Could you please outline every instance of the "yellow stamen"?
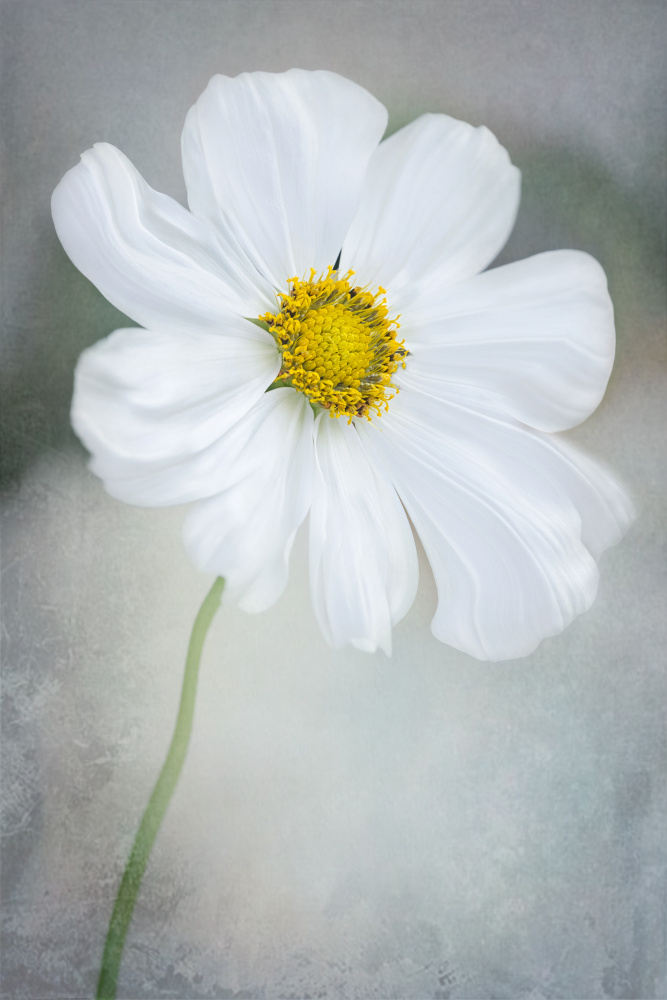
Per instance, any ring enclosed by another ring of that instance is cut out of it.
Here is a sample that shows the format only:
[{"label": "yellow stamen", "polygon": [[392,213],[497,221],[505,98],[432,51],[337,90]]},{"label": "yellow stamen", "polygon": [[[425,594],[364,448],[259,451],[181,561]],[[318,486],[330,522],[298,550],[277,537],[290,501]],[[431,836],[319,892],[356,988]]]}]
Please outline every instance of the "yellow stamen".
[{"label": "yellow stamen", "polygon": [[370,420],[372,411],[381,416],[398,389],[390,379],[408,354],[402,341],[395,340],[398,318],[389,320],[384,289],[380,285],[375,293],[351,285],[352,270],[341,277],[329,266],[326,276],[318,275],[312,268],[308,279],[289,278],[290,294],[279,293],[280,309],[276,314],[268,313],[258,317],[267,324],[282,354],[282,366],[275,383],[290,385],[307,395],[312,403],[328,410],[331,417],[348,416],[350,422],[354,416],[365,416]]}]

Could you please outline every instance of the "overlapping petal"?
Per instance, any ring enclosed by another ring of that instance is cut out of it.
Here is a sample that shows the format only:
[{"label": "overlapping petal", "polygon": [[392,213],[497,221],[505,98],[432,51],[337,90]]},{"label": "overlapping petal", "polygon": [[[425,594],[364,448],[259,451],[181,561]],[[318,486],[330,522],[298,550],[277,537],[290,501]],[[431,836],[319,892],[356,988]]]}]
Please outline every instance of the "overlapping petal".
[{"label": "overlapping petal", "polygon": [[231,310],[244,316],[256,316],[272,302],[271,290],[213,231],[172,199],[151,189],[119,149],[102,142],[83,154],[80,163],[66,173],[52,195],[52,213],[58,236],[73,262],[117,308],[145,327],[170,328],[194,326],[213,327],[225,321]]},{"label": "overlapping petal", "polygon": [[440,600],[432,627],[436,637],[480,659],[498,660],[529,655],[544,637],[558,633],[593,602],[599,577],[595,560],[603,549],[617,541],[633,516],[631,506],[623,491],[605,470],[562,442],[514,424],[469,407],[464,393],[446,399],[438,383],[409,375],[381,426],[361,429],[365,443],[390,476],[418,532],[434,572]]},{"label": "overlapping petal", "polygon": [[283,591],[288,577],[288,560],[296,531],[308,511],[311,497],[313,454],[312,432],[313,414],[306,397],[287,387],[266,392],[248,414],[226,434],[217,447],[219,492],[195,505],[189,513],[184,528],[185,545],[192,559],[201,569],[226,578],[225,599],[237,603],[246,611],[259,612],[273,604]]},{"label": "overlapping petal", "polygon": [[602,399],[613,364],[615,341],[613,310],[603,269],[591,256],[577,251],[557,251],[539,255],[486,272],[453,287],[423,294],[403,318],[411,352],[410,373],[440,379],[444,392],[449,385],[475,389],[484,405],[490,404],[535,428],[551,432],[570,428],[589,416]]},{"label": "overlapping petal", "polygon": [[392,486],[378,471],[365,453],[355,426],[321,413],[316,422],[316,460],[310,521],[310,554],[311,586],[316,616],[325,637],[335,648],[349,643],[362,650],[372,652],[379,648],[389,655],[391,651],[391,628],[406,612],[412,603],[417,588],[418,570],[415,546],[408,520]]},{"label": "overlapping petal", "polygon": [[120,330],[83,352],[77,365],[72,412],[73,427],[92,455],[91,467],[114,497],[138,505],[157,506],[181,503],[216,491],[215,462],[207,462],[208,448],[222,437],[260,398],[277,373],[281,363],[274,343],[265,331],[241,318],[227,317],[225,335],[200,330],[185,335],[171,331],[148,331],[138,328]]},{"label": "overlapping petal", "polygon": [[442,114],[428,114],[419,118],[380,144],[370,163],[358,211],[342,246],[341,269],[354,268],[360,284],[382,285],[391,290],[392,306],[402,313],[424,290],[434,286],[440,289],[480,272],[494,259],[506,241],[515,221],[520,195],[520,174],[494,136],[484,127],[476,128]]},{"label": "overlapping petal", "polygon": [[245,253],[277,288],[284,289],[289,276],[308,274],[311,267],[321,271],[334,264],[357,206],[368,160],[386,128],[387,110],[363,88],[332,72],[293,70],[281,74],[245,73],[234,78],[215,76],[187,116],[182,141],[184,169],[190,208],[196,216],[227,232],[232,232]]}]

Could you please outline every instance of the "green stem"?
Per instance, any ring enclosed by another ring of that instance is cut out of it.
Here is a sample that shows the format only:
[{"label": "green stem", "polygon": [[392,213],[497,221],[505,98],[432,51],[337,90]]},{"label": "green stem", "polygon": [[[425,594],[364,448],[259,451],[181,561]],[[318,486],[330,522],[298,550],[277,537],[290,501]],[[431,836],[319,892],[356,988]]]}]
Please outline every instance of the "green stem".
[{"label": "green stem", "polygon": [[150,853],[178,780],[185,758],[191,733],[200,660],[206,634],[220,604],[225,581],[222,577],[217,577],[200,608],[194,623],[188,648],[177,720],[168,754],[143,816],[123,875],[111,918],[106,940],[96,996],[98,1000],[115,1000],[118,975],[127,932]]}]

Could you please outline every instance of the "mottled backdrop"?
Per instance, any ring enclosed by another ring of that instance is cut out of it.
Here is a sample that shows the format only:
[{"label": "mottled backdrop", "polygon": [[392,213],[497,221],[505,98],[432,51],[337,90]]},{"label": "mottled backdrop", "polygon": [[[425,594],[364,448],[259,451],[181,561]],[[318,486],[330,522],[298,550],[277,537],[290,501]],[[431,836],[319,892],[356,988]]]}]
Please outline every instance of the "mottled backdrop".
[{"label": "mottled backdrop", "polygon": [[641,516],[622,543],[603,557],[600,595],[591,611],[524,661],[483,665],[436,642],[428,632],[436,594],[425,560],[416,604],[395,631],[394,658],[325,648],[310,611],[304,534],[297,539],[289,587],[275,608],[257,618],[226,608],[215,622],[205,654],[191,753],[147,872],[128,941],[119,995],[136,998],[656,998],[665,996],[665,508],[665,3],[605,0],[441,0],[302,0],[22,2],[2,5],[3,251],[3,663],[2,796],[4,811],[2,997],[51,999],[91,997],[112,901],[133,834],[170,736],[189,628],[209,582],[188,565],[180,544],[181,511],[140,511],[110,500],[85,467],[86,456],[67,425],[73,366],[81,349],[126,322],[67,261],[48,214],[50,191],[83,150],[101,139],[121,147],[153,186],[183,200],[178,141],[184,116],[213,73],[324,67],[358,80],[388,105],[392,131],[428,109],[489,125],[524,172],[523,207],[502,261],[561,246],[589,250],[606,267],[618,320],[618,358],[606,398],[594,416],[571,436],[614,465],[636,496]]}]

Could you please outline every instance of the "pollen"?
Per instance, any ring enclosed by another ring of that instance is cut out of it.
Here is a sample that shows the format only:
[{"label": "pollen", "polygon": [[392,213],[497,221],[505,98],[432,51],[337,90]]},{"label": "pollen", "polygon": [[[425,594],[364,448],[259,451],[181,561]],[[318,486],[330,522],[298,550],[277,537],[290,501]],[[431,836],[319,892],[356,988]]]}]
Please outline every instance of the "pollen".
[{"label": "pollen", "polygon": [[376,292],[351,284],[355,272],[351,270],[342,276],[330,266],[326,275],[311,270],[309,279],[289,278],[290,292],[278,295],[280,311],[259,316],[275,339],[282,356],[281,369],[272,387],[291,386],[305,394],[316,409],[326,409],[331,417],[348,416],[348,421],[363,416],[370,420],[373,414],[380,416],[388,409],[389,401],[400,391],[391,379],[400,366],[404,368],[408,352],[395,335],[399,327],[398,318],[389,319],[385,291],[380,285]]}]

